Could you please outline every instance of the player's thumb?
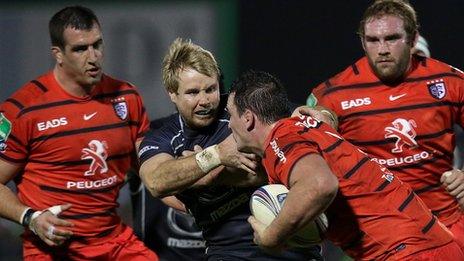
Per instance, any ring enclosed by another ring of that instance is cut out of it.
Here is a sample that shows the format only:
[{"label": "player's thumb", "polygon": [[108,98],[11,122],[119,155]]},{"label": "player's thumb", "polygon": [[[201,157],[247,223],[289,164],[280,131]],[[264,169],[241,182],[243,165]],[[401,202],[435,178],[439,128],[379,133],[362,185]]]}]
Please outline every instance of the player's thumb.
[{"label": "player's thumb", "polygon": [[73,205],[69,203],[65,203],[67,204],[60,205],[61,209],[61,212],[65,211],[71,208],[72,206]]},{"label": "player's thumb", "polygon": [[194,149],[195,152],[199,152],[203,150],[201,146],[197,145],[196,146],[195,144]]},{"label": "player's thumb", "polygon": [[250,225],[251,225],[254,230],[256,230],[257,226],[258,226],[258,222],[255,217],[251,215],[247,220]]}]

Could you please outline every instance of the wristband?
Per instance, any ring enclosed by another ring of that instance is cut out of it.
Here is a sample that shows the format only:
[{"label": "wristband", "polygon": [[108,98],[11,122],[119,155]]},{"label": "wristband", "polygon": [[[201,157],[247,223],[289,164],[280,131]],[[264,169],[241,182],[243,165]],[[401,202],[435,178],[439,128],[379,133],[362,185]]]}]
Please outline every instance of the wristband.
[{"label": "wristband", "polygon": [[20,219],[20,224],[24,226],[29,226],[29,225],[31,221],[32,216],[35,211],[31,208],[27,207],[23,212]]},{"label": "wristband", "polygon": [[197,164],[204,173],[208,173],[211,170],[217,167],[221,164],[218,151],[217,150],[217,145],[213,145],[196,154],[195,156]]}]

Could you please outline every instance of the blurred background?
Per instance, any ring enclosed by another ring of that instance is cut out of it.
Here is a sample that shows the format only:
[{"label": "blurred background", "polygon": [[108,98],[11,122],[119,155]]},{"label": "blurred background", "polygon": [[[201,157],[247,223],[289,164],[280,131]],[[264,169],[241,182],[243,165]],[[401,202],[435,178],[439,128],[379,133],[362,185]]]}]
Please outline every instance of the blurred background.
[{"label": "blurred background", "polygon": [[[170,43],[177,37],[188,38],[214,53],[224,73],[226,88],[239,73],[249,69],[264,70],[278,76],[287,87],[291,100],[297,103],[303,103],[313,87],[347,67],[364,54],[356,32],[362,13],[371,1],[366,0],[348,1],[252,0],[154,1],[97,1],[0,1],[0,101],[4,100],[22,85],[51,69],[54,63],[50,54],[50,45],[48,33],[48,21],[54,13],[65,6],[79,4],[92,8],[99,18],[104,35],[105,47],[105,70],[107,74],[131,82],[139,88],[151,119],[163,117],[175,111],[161,83],[160,73],[162,58]],[[464,64],[464,20],[464,0],[420,1],[409,0],[418,13],[421,34],[427,39],[433,57],[462,69]],[[0,220],[0,260],[21,260],[20,226],[5,220]],[[121,192],[121,213],[130,225],[130,207],[127,190]]]}]

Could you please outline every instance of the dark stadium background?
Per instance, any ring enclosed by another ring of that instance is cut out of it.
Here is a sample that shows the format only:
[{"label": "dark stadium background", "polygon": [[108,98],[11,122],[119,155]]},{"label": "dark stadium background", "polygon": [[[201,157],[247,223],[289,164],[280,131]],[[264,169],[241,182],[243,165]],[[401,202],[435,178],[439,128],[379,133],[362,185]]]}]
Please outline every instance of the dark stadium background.
[{"label": "dark stadium background", "polygon": [[[66,5],[80,4],[92,7],[99,17],[103,27],[106,49],[105,68],[108,73],[136,84],[143,94],[147,109],[152,119],[164,116],[174,111],[160,83],[160,67],[162,56],[170,42],[177,36],[188,38],[214,52],[225,73],[226,88],[240,72],[251,69],[268,71],[278,76],[287,87],[290,97],[294,102],[303,103],[312,87],[343,69],[362,56],[362,49],[356,33],[358,23],[363,11],[370,1],[365,0],[349,1],[306,1],[294,0],[280,1],[258,0],[148,1],[100,1],[85,2],[80,1],[48,1],[44,2],[28,1],[0,1],[0,100],[4,100],[24,83],[47,71],[53,64],[49,51],[47,24],[52,14]],[[463,69],[464,65],[464,25],[462,17],[464,10],[464,0],[423,1],[410,0],[419,15],[422,35],[429,41],[433,57]],[[19,236],[21,227],[3,219],[0,223],[0,260],[20,260],[21,253]],[[121,200],[125,217],[130,224],[130,208],[127,191],[123,191]]]}]

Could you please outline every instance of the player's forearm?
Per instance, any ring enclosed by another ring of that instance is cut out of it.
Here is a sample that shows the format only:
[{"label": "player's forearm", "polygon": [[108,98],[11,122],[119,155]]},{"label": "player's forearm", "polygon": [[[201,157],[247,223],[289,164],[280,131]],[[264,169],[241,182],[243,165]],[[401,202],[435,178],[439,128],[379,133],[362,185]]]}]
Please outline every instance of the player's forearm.
[{"label": "player's forearm", "polygon": [[265,231],[264,243],[268,245],[271,248],[281,245],[283,243],[299,230],[325,211],[325,210],[331,203],[337,192],[338,185],[329,180],[326,184],[319,184],[318,188],[314,188],[302,182],[293,186],[288,194],[283,207],[278,216]]},{"label": "player's forearm", "polygon": [[[327,208],[335,197],[338,190],[338,179],[331,171],[324,159],[319,154],[310,154],[299,159],[293,166],[288,178],[288,183],[290,188],[284,204],[281,211],[277,217],[264,232],[263,241],[271,247],[278,246],[309,222],[313,220]],[[310,175],[307,174],[310,170]]]},{"label": "player's forearm", "polygon": [[28,207],[21,203],[17,197],[6,185],[0,184],[0,216],[4,218],[8,219],[17,223],[21,223],[21,217],[23,213]]},{"label": "player's forearm", "polygon": [[175,194],[188,188],[196,182],[206,175],[196,162],[195,155],[188,157],[168,160],[164,162],[158,167],[156,169],[152,169],[142,166],[140,173],[145,185],[154,197],[163,197]]}]

